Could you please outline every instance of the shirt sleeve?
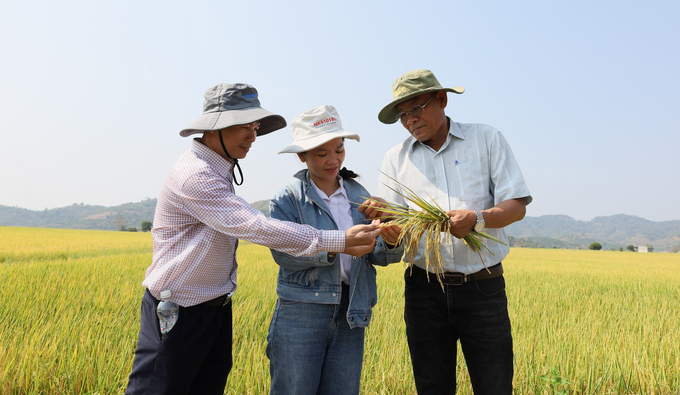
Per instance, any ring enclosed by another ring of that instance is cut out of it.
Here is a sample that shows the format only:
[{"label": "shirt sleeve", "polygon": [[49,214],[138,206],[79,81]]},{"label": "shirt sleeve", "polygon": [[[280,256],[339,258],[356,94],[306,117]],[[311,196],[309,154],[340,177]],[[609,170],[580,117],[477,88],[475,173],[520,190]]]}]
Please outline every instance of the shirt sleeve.
[{"label": "shirt sleeve", "polygon": [[527,205],[533,200],[524,179],[520,168],[504,135],[499,130],[491,140],[490,151],[490,173],[494,198],[494,205],[510,199],[524,198]]},{"label": "shirt sleeve", "polygon": [[397,179],[397,174],[393,159],[394,152],[390,149],[385,155],[382,163],[377,188],[377,196],[389,201],[387,202],[398,204],[404,206],[408,206],[405,198],[395,191],[400,191],[400,188],[395,180]]},{"label": "shirt sleeve", "polygon": [[345,244],[345,232],[333,230],[318,230],[310,226],[268,218],[241,198],[233,193],[231,185],[225,180],[211,174],[199,173],[187,180],[184,184],[181,191],[181,199],[185,209],[200,221],[219,232],[247,241],[271,248],[296,256],[316,256],[320,251],[335,252],[343,252]]}]

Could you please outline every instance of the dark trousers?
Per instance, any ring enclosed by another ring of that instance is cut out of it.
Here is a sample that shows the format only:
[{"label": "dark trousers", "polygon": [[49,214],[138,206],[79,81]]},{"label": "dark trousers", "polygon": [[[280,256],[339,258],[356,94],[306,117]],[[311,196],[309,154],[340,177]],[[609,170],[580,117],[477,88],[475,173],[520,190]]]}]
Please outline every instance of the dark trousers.
[{"label": "dark trousers", "polygon": [[142,300],[139,338],[126,394],[224,394],[227,378],[232,366],[232,307],[230,303],[223,307],[199,305],[186,308],[180,307],[177,322],[170,332],[161,339],[159,322],[155,309],[159,302],[147,289]]},{"label": "dark trousers", "polygon": [[408,342],[418,395],[435,394],[456,394],[456,370],[457,342],[460,341],[475,395],[493,395],[512,394],[513,362],[513,347],[510,321],[508,315],[504,276],[460,285],[444,285],[444,292],[433,274],[428,282],[424,271],[407,268],[405,274],[405,319]]}]

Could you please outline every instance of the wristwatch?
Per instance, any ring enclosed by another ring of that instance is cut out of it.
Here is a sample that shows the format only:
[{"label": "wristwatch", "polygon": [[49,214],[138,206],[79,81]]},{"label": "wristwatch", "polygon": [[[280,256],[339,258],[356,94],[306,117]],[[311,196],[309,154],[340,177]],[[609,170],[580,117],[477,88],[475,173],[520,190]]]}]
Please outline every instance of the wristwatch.
[{"label": "wristwatch", "polygon": [[476,210],[476,215],[477,219],[473,229],[474,229],[475,232],[480,232],[484,230],[485,228],[485,221],[483,217],[482,213],[480,210]]}]

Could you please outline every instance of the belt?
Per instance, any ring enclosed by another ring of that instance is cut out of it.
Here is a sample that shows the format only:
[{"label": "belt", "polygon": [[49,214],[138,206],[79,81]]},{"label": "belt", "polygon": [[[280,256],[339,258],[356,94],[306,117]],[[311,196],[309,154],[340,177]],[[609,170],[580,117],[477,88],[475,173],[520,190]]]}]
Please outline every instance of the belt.
[{"label": "belt", "polygon": [[[489,268],[481,270],[475,273],[467,274],[456,272],[446,272],[441,276],[439,278],[444,285],[462,285],[466,283],[491,279],[501,276],[504,271],[501,262]],[[416,266],[412,266],[412,270],[421,273],[421,275],[428,275],[436,276],[436,275]]]},{"label": "belt", "polygon": [[204,306],[219,307],[227,305],[230,301],[233,293],[229,293],[207,301],[200,304],[200,305]]}]

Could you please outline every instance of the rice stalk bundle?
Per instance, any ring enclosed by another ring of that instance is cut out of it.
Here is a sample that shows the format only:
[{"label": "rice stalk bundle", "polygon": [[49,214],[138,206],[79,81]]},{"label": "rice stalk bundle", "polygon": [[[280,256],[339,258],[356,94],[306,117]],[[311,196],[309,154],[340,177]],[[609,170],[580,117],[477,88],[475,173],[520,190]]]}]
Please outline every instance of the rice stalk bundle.
[{"label": "rice stalk bundle", "polygon": [[[428,202],[412,190],[392,177],[385,175],[400,187],[402,192],[387,185],[387,187],[413,204],[417,209],[412,208],[394,203],[386,203],[368,198],[367,200],[378,203],[382,206],[381,211],[385,214],[377,219],[384,221],[381,226],[397,225],[401,227],[401,231],[397,240],[397,244],[404,242],[404,250],[412,266],[419,249],[421,239],[425,236],[425,250],[424,255],[427,269],[432,268],[440,283],[444,273],[443,258],[441,254],[442,240],[442,233],[445,233],[443,245],[450,248],[453,256],[453,245],[450,233],[450,217],[446,212],[432,197],[427,195],[433,203]],[[504,241],[485,233],[472,231],[463,238],[464,242],[478,254],[484,266],[488,270],[479,251],[483,248],[493,254],[480,238],[486,238],[507,245]]]}]

